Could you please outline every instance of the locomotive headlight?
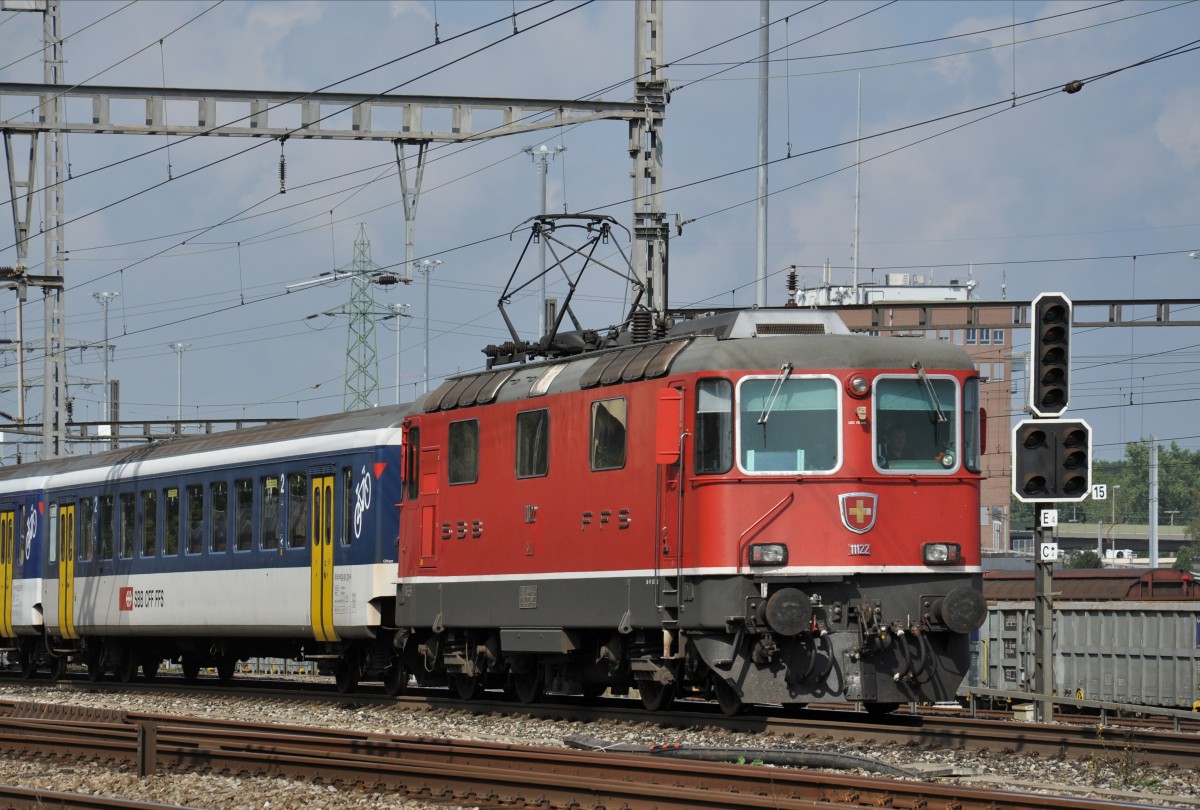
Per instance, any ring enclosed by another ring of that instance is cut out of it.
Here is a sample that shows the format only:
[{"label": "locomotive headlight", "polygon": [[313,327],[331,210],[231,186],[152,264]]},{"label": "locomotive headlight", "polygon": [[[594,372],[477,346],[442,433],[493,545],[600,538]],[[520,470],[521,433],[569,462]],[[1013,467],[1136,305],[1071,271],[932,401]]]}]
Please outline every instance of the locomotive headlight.
[{"label": "locomotive headlight", "polygon": [[846,380],[846,389],[849,394],[855,397],[861,398],[866,396],[870,389],[870,383],[862,374],[855,374]]},{"label": "locomotive headlight", "polygon": [[928,543],[923,545],[923,559],[926,565],[943,565],[960,563],[962,559],[961,546],[956,543]]},{"label": "locomotive headlight", "polygon": [[773,566],[786,565],[788,561],[788,553],[787,546],[783,544],[756,544],[749,547],[749,566]]}]

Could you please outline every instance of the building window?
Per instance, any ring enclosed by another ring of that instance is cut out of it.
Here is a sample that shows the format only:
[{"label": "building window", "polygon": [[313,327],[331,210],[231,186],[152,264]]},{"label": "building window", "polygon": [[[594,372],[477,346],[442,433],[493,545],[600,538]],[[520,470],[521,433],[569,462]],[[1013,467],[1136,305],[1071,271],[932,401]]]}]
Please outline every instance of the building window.
[{"label": "building window", "polygon": [[543,409],[518,413],[516,428],[516,478],[524,478],[544,476],[548,474],[548,442],[549,414],[548,410]]},{"label": "building window", "polygon": [[990,379],[993,381],[1003,381],[1005,378],[1005,364],[1002,362],[997,362],[992,364],[992,375]]},{"label": "building window", "polygon": [[992,345],[1004,345],[1005,335],[1005,330],[997,328],[992,330]]},{"label": "building window", "polygon": [[979,345],[989,345],[991,342],[991,332],[990,328],[984,327],[979,328]]},{"label": "building window", "polygon": [[142,548],[141,553],[143,557],[152,557],[156,554],[157,508],[157,492],[151,489],[142,491],[141,495],[142,541]]},{"label": "building window", "polygon": [[590,466],[593,471],[623,468],[625,461],[627,405],[624,397],[593,402],[591,407],[590,452]]},{"label": "building window", "polygon": [[478,480],[478,469],[479,429],[477,420],[465,420],[451,423],[449,427],[449,451],[448,480],[451,485],[474,483]]},{"label": "building window", "polygon": [[977,328],[968,328],[966,331],[966,336],[965,341],[966,345],[977,345]]}]

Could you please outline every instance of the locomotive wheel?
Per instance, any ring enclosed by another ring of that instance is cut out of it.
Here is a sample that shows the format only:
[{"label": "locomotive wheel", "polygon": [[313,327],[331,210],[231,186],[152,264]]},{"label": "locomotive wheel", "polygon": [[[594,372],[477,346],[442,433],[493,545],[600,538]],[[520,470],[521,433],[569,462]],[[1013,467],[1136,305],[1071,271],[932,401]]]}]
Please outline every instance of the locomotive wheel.
[{"label": "locomotive wheel", "polygon": [[199,660],[195,657],[190,655],[183,655],[181,662],[181,667],[184,680],[190,683],[197,680],[201,669]]},{"label": "locomotive wheel", "polygon": [[744,704],[735,689],[724,679],[718,676],[714,675],[712,679],[713,683],[713,689],[716,699],[723,714],[727,716],[734,716],[740,714],[744,708]]},{"label": "locomotive wheel", "polygon": [[461,700],[475,700],[481,698],[484,692],[482,680],[478,677],[464,674],[449,674],[450,687]]},{"label": "locomotive wheel", "polygon": [[157,674],[161,663],[160,659],[152,655],[148,655],[142,658],[141,667],[143,680],[150,682],[156,680]]},{"label": "locomotive wheel", "polygon": [[529,705],[540,701],[544,693],[544,685],[537,669],[533,671],[525,673],[512,673],[511,678],[512,689],[519,701],[523,704]]},{"label": "locomotive wheel", "polygon": [[652,712],[667,710],[675,700],[676,688],[674,684],[669,685],[650,680],[637,681],[637,687],[644,708]]},{"label": "locomotive wheel", "polygon": [[400,658],[398,657],[392,659],[392,663],[384,673],[383,683],[386,694],[393,697],[404,693],[407,687],[408,675]]},{"label": "locomotive wheel", "polygon": [[337,690],[341,694],[346,694],[352,692],[357,688],[359,681],[359,670],[355,662],[345,657],[338,662],[335,672],[335,678]]}]

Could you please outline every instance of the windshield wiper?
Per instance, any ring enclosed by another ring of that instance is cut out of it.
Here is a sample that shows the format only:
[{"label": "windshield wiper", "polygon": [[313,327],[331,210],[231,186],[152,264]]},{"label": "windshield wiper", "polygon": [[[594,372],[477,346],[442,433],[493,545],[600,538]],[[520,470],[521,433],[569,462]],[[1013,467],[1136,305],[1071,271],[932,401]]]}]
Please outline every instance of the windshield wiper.
[{"label": "windshield wiper", "polygon": [[918,376],[931,400],[936,418],[937,423],[944,423],[948,420],[941,407],[932,383],[926,374],[923,364],[919,361],[915,361],[911,366],[918,371]]},{"label": "windshield wiper", "polygon": [[781,367],[780,373],[773,384],[768,396],[764,409],[757,420],[757,424],[762,425],[766,424],[775,402],[782,388],[784,382],[790,374],[793,367],[790,362],[785,362]]}]

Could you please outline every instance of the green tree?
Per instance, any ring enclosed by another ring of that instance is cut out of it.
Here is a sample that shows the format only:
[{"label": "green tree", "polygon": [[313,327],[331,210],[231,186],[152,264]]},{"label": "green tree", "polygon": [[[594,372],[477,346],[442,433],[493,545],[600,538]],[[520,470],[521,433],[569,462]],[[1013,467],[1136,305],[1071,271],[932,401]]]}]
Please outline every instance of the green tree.
[{"label": "green tree", "polygon": [[1198,560],[1200,560],[1200,548],[1195,543],[1191,543],[1180,548],[1176,555],[1175,561],[1172,567],[1177,570],[1184,571],[1191,571],[1195,567]]},{"label": "green tree", "polygon": [[1063,567],[1067,569],[1097,569],[1103,567],[1103,562],[1095,550],[1089,549],[1082,550],[1074,550],[1067,553],[1064,560]]}]

